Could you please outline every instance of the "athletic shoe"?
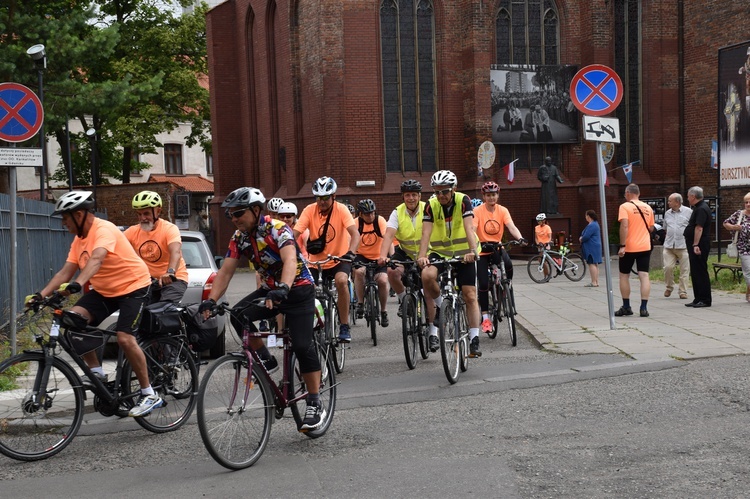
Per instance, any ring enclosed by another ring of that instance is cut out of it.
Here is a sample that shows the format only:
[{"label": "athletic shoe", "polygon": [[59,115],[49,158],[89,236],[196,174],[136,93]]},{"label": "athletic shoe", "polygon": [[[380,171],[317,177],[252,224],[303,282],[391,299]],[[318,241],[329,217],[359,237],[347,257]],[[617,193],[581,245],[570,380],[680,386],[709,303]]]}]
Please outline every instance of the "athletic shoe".
[{"label": "athletic shoe", "polygon": [[306,432],[310,430],[314,430],[320,427],[327,414],[326,410],[320,405],[307,405],[304,417],[302,421],[302,424],[299,430],[301,432]]},{"label": "athletic shoe", "polygon": [[381,314],[381,326],[384,327],[388,327],[389,325],[389,321],[387,311],[382,311]]},{"label": "athletic shoe", "polygon": [[341,323],[338,337],[338,341],[341,343],[347,343],[351,342],[351,337],[349,325],[343,324],[342,325]]},{"label": "athletic shoe", "polygon": [[437,336],[431,335],[429,337],[429,348],[431,352],[436,352],[439,350],[440,346],[439,338]]},{"label": "athletic shoe", "polygon": [[278,362],[274,355],[272,356],[268,359],[261,359],[262,363],[270,375],[271,374],[279,370]]},{"label": "athletic shoe", "polygon": [[357,304],[356,309],[357,318],[361,320],[364,316],[364,304]]},{"label": "athletic shoe", "polygon": [[265,320],[261,320],[259,324],[258,330],[261,332],[268,332],[269,330],[268,321]]},{"label": "athletic shoe", "polygon": [[479,338],[478,336],[474,338],[473,338],[470,343],[470,353],[469,357],[474,358],[481,357],[482,355],[481,351],[479,349]]},{"label": "athletic shoe", "polygon": [[[95,384],[90,380],[88,376],[84,374],[81,377],[82,384],[85,389],[89,389],[93,390]],[[108,380],[108,376],[105,374],[93,373],[94,375],[101,383],[106,384]]]},{"label": "athletic shoe", "polygon": [[627,308],[623,306],[618,310],[614,312],[614,315],[619,317],[624,316],[628,316],[633,315],[633,310],[629,307],[627,307]]},{"label": "athletic shoe", "polygon": [[138,402],[130,411],[128,415],[131,417],[141,417],[147,415],[155,409],[161,407],[164,403],[162,398],[156,394],[148,395],[144,395],[142,394]]},{"label": "athletic shoe", "polygon": [[488,334],[492,332],[493,328],[492,321],[488,318],[487,318],[482,321],[481,328],[482,326],[482,331]]}]

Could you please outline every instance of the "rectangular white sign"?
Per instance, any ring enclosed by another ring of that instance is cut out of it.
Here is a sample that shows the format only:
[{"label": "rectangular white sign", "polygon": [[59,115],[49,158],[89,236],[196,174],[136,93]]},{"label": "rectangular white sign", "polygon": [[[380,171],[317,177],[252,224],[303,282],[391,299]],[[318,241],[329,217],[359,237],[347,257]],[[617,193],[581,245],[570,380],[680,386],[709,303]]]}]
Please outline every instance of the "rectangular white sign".
[{"label": "rectangular white sign", "polygon": [[619,119],[615,118],[604,118],[584,115],[583,117],[585,140],[600,142],[620,143]]},{"label": "rectangular white sign", "polygon": [[42,152],[42,148],[0,148],[0,166],[13,167],[40,167],[43,165]]}]

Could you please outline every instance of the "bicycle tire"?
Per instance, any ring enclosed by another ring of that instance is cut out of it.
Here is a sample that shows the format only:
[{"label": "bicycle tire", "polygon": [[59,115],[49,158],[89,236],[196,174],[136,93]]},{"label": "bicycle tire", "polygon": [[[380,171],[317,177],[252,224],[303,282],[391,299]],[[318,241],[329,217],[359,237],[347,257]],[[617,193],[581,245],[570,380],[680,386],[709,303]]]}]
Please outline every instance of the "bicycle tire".
[{"label": "bicycle tire", "polygon": [[377,290],[377,288],[369,285],[366,290],[366,298],[367,304],[366,308],[369,309],[367,317],[370,329],[373,346],[377,346],[377,326],[379,319],[377,316],[380,312]]},{"label": "bicycle tire", "polygon": [[543,255],[536,255],[530,259],[527,265],[527,271],[530,278],[537,283],[546,283],[551,279],[552,271],[551,265],[546,261],[543,262]]},{"label": "bicycle tire", "polygon": [[418,333],[418,338],[421,357],[426,360],[430,356],[429,339],[429,323],[428,325],[426,302],[424,296],[420,293],[411,295],[416,297],[418,308],[417,315]]},{"label": "bicycle tire", "polygon": [[340,320],[336,304],[333,299],[329,304],[328,315],[331,319],[326,321],[326,336],[330,346],[334,367],[337,374],[342,373],[345,367],[346,359],[346,351],[345,344],[339,342],[336,336],[340,326]]},{"label": "bicycle tire", "polygon": [[441,305],[440,311],[439,332],[441,357],[445,374],[449,382],[454,385],[457,382],[459,374],[459,354],[458,333],[456,330],[456,321],[454,315],[454,311],[453,304],[451,299],[446,298]]},{"label": "bicycle tire", "polygon": [[[10,358],[0,363],[0,385],[4,386],[3,400],[0,404],[0,453],[10,458],[22,461],[37,461],[56,455],[72,442],[80,428],[84,413],[84,393],[80,379],[70,366],[61,359],[54,357],[47,384],[45,407],[35,407],[32,403],[31,398],[37,378],[45,364],[44,354],[37,352],[27,352]],[[36,371],[37,375],[22,375]]]},{"label": "bicycle tire", "polygon": [[[325,410],[325,414],[320,427],[302,433],[309,437],[314,439],[323,436],[329,428],[332,422],[335,413],[337,390],[334,371],[330,366],[324,371],[328,374],[323,377],[323,369],[321,369],[321,379],[319,396],[321,404]],[[287,379],[291,384],[292,389],[289,398],[293,399],[300,396],[306,392],[306,386],[304,382],[296,355],[292,354],[289,365],[290,371],[287,375]],[[295,402],[291,403],[291,411],[298,428],[301,427],[306,407],[306,398],[304,397]]]},{"label": "bicycle tire", "polygon": [[419,327],[416,310],[415,297],[410,293],[406,293],[403,298],[401,303],[402,323],[402,331],[404,352],[407,365],[411,371],[415,369],[417,360],[416,354],[417,350],[418,336],[420,332],[417,328]]},{"label": "bicycle tire", "polygon": [[508,331],[512,346],[517,346],[517,333],[512,296],[512,289],[508,282],[502,282],[502,311],[505,318]]},{"label": "bicycle tire", "polygon": [[332,367],[331,351],[330,344],[326,340],[324,327],[322,328],[317,328],[314,332],[317,348],[319,361],[321,365],[321,377],[325,379],[328,375],[326,370]]},{"label": "bicycle tire", "polygon": [[488,294],[488,312],[491,317],[493,326],[491,331],[487,333],[489,338],[492,339],[496,338],[499,327],[500,317],[500,309],[497,297],[497,286],[494,281],[494,276],[491,276]]},{"label": "bicycle tire", "polygon": [[582,256],[577,253],[572,253],[565,256],[563,260],[563,273],[570,281],[577,282],[582,280],[586,273],[586,268],[587,266]]},{"label": "bicycle tire", "polygon": [[[255,464],[263,453],[269,441],[274,413],[274,396],[268,383],[258,366],[253,366],[248,395],[245,397],[248,369],[247,359],[242,354],[228,354],[215,361],[205,373],[198,393],[197,416],[199,431],[205,447],[215,461],[226,468],[233,470],[245,469]],[[246,399],[244,406],[240,404]]]},{"label": "bicycle tire", "polygon": [[457,316],[458,321],[457,326],[459,333],[459,367],[461,372],[467,372],[469,365],[469,356],[468,333],[468,322],[466,314],[466,306],[464,302],[460,300]]},{"label": "bicycle tire", "polygon": [[350,317],[349,321],[352,326],[356,325],[357,318],[356,311],[357,302],[356,301],[356,296],[353,292],[353,282],[349,279],[348,284],[350,294],[349,317]]},{"label": "bicycle tire", "polygon": [[[144,340],[140,344],[145,356],[149,379],[152,388],[163,400],[163,405],[145,416],[133,418],[141,427],[154,433],[163,433],[177,430],[187,422],[195,407],[197,388],[199,384],[198,370],[191,352],[187,343],[178,339],[166,336],[159,336]],[[123,369],[124,395],[140,393],[140,386],[129,362],[125,362]],[[134,396],[129,400],[135,400]]]}]

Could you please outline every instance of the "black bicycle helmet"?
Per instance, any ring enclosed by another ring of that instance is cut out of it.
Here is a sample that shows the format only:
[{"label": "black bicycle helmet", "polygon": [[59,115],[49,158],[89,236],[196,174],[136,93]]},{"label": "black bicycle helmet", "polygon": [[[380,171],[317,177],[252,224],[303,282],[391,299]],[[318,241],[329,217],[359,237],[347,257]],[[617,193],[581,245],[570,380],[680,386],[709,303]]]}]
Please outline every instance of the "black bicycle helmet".
[{"label": "black bicycle helmet", "polygon": [[266,200],[260,189],[249,187],[241,187],[229,193],[222,203],[221,208],[245,207],[258,206],[264,207],[263,206]]},{"label": "black bicycle helmet", "polygon": [[403,182],[400,187],[401,193],[410,192],[422,192],[422,187],[421,183],[412,179],[410,179]]},{"label": "black bicycle helmet", "polygon": [[359,201],[358,205],[358,209],[360,213],[371,213],[376,211],[376,206],[373,200],[369,199],[364,199]]}]

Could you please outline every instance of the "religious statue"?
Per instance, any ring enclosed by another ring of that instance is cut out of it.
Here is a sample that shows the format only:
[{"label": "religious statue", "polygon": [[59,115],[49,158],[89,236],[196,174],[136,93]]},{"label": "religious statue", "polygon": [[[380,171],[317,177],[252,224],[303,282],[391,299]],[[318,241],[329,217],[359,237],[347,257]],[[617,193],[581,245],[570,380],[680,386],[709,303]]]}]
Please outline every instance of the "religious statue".
[{"label": "religious statue", "polygon": [[557,167],[553,165],[551,157],[546,157],[543,165],[539,167],[537,177],[542,183],[540,212],[547,214],[558,214],[558,204],[557,183],[563,183],[563,179],[560,176]]}]

